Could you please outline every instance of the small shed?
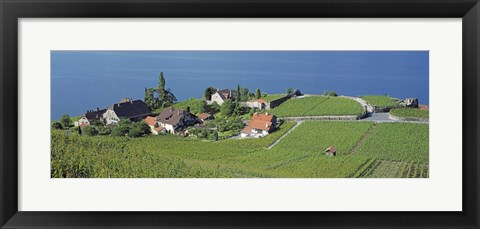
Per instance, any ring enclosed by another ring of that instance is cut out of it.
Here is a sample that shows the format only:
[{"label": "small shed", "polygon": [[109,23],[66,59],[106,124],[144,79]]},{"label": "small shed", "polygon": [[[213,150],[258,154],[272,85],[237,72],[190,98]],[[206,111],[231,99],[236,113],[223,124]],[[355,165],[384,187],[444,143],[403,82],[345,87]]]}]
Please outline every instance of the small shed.
[{"label": "small shed", "polygon": [[336,148],[332,146],[328,147],[325,151],[326,155],[329,156],[336,156]]}]

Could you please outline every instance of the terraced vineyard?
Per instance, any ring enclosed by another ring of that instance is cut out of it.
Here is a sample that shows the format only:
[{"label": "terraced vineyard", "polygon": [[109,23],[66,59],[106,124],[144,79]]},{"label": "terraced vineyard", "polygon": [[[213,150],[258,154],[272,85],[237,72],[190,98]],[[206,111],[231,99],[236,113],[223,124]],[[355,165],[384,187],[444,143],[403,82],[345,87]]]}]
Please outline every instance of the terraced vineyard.
[{"label": "terraced vineyard", "polygon": [[429,134],[428,130],[429,128],[428,124],[400,123],[383,123],[376,128],[359,148],[357,153],[369,156],[377,159],[410,162],[410,161],[428,164],[429,160],[429,141],[428,143]]},{"label": "terraced vineyard", "polygon": [[399,105],[399,101],[396,99],[388,96],[382,95],[366,95],[359,98],[361,98],[366,101],[366,102],[372,106],[375,106],[383,108],[395,107]]},{"label": "terraced vineyard", "polygon": [[390,114],[400,117],[408,117],[425,118],[429,119],[429,111],[427,110],[423,110],[412,108],[397,108],[390,110]]},{"label": "terraced vineyard", "polygon": [[362,106],[357,102],[351,99],[339,97],[317,96],[311,96],[302,98],[294,99],[290,99],[285,102],[279,106],[270,111],[278,117],[288,117],[311,116],[349,115],[358,115],[362,114],[363,110]]},{"label": "terraced vineyard", "polygon": [[[51,177],[58,177],[232,177],[302,177],[327,178],[360,177],[366,178],[379,177],[407,177],[411,178],[428,177],[428,124],[389,123],[375,124],[371,122],[343,121],[306,121],[291,132],[270,150],[266,148],[293,127],[294,122],[285,122],[280,129],[264,138],[256,139],[230,139],[216,142],[204,141],[168,135],[134,138],[103,136],[93,137],[79,136],[72,133],[67,137],[62,131],[52,131]],[[337,156],[333,157],[326,156],[324,150],[331,145],[337,148]]]},{"label": "terraced vineyard", "polygon": [[388,161],[382,160],[376,160],[371,164],[357,177],[368,178],[428,178],[429,176],[428,164],[409,162]]}]

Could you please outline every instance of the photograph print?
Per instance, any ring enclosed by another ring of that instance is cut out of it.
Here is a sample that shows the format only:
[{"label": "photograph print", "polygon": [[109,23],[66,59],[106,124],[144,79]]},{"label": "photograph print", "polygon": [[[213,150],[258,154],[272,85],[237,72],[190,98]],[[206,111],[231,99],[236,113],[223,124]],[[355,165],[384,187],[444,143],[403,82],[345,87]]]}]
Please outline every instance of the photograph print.
[{"label": "photograph print", "polygon": [[424,51],[74,51],[59,51],[51,50],[51,178],[429,178],[429,51]]}]

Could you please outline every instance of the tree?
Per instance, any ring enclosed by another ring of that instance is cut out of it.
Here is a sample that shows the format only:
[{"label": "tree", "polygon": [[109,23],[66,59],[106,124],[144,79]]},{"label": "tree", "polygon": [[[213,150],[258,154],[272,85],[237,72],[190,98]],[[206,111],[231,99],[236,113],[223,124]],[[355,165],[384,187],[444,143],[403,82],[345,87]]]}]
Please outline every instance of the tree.
[{"label": "tree", "polygon": [[84,126],[82,130],[82,132],[88,136],[94,136],[98,134],[98,130],[93,126]]},{"label": "tree", "polygon": [[329,95],[331,96],[335,96],[334,97],[338,95],[333,91],[330,91]]},{"label": "tree", "polygon": [[204,113],[207,109],[207,105],[205,101],[203,100],[201,100],[195,104],[194,112],[195,110],[196,112],[197,113]]},{"label": "tree", "polygon": [[61,123],[57,121],[56,121],[52,123],[52,128],[55,129],[63,129],[63,127]]},{"label": "tree", "polygon": [[167,107],[170,106],[177,101],[177,99],[173,93],[172,93],[171,89],[168,89],[164,91],[164,98],[162,102],[163,107]]},{"label": "tree", "polygon": [[216,131],[214,131],[213,136],[214,141],[218,141],[218,132]]},{"label": "tree", "polygon": [[160,72],[159,81],[158,89],[157,90],[158,94],[158,98],[161,103],[163,103],[165,99],[165,79],[163,73],[164,72]]},{"label": "tree", "polygon": [[226,117],[231,116],[233,112],[234,108],[234,105],[230,99],[226,99],[222,105],[221,104],[220,110],[221,114]]},{"label": "tree", "polygon": [[327,90],[324,90],[324,96],[327,96],[328,95]]},{"label": "tree", "polygon": [[255,97],[258,99],[262,98],[261,97],[261,92],[259,88],[257,88],[256,91]]},{"label": "tree", "polygon": [[246,87],[240,87],[239,91],[238,93],[240,97],[240,101],[243,101],[244,102],[249,100],[249,94],[250,92],[248,88]]},{"label": "tree", "polygon": [[65,128],[69,128],[71,124],[71,119],[69,115],[68,114],[64,114],[61,118],[60,121],[61,125]]},{"label": "tree", "polygon": [[215,113],[220,112],[220,108],[221,108],[219,104],[217,102],[213,102],[213,103],[209,105],[209,109],[211,113]]},{"label": "tree", "polygon": [[293,91],[293,88],[289,87],[291,88],[287,88],[286,93],[289,94],[293,93],[294,89]]},{"label": "tree", "polygon": [[235,99],[234,108],[233,114],[236,116],[239,116],[241,112],[240,101],[240,94],[239,96],[240,89],[240,85],[238,85],[237,88],[237,95]]},{"label": "tree", "polygon": [[156,102],[154,97],[155,89],[153,88],[145,88],[145,92],[144,101],[151,110],[155,109],[156,107]]},{"label": "tree", "polygon": [[131,121],[127,119],[122,119],[115,128],[112,129],[111,135],[116,136],[124,136],[129,133],[130,127],[131,129]]},{"label": "tree", "polygon": [[128,132],[128,136],[133,138],[140,137],[149,133],[150,133],[150,128],[142,119],[142,121],[131,124],[131,126]]},{"label": "tree", "polygon": [[204,98],[207,100],[211,100],[211,95],[215,93],[216,93],[217,89],[211,86],[210,86],[206,88],[204,94]]}]

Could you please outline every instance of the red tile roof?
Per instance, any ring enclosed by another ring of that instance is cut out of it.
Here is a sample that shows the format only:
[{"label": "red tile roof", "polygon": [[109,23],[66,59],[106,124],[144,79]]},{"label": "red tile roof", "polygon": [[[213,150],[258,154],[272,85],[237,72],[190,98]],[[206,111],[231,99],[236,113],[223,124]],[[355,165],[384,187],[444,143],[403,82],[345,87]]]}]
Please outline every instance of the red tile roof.
[{"label": "red tile roof", "polygon": [[268,115],[264,114],[260,114],[256,113],[257,114],[253,114],[251,118],[251,121],[257,120],[260,121],[264,121],[271,122],[274,116],[275,115],[270,114]]},{"label": "red tile roof", "polygon": [[245,133],[250,133],[252,128],[249,126],[247,126],[240,132]]},{"label": "red tile roof", "polygon": [[198,118],[203,119],[207,119],[207,118],[211,117],[211,115],[206,113],[201,113],[203,114],[198,115]]},{"label": "red tile roof", "polygon": [[262,99],[258,99],[257,101],[261,103],[267,103],[266,100]]},{"label": "red tile roof", "polygon": [[272,122],[263,121],[259,120],[251,120],[248,126],[252,128],[252,129],[267,130],[267,131],[270,130],[271,126],[272,126]]},{"label": "red tile roof", "polygon": [[90,125],[86,123],[82,123],[78,125],[81,127],[88,126]]},{"label": "red tile roof", "polygon": [[155,118],[156,117],[149,116],[148,115],[145,119],[146,124],[150,126],[155,126],[157,122]]}]

